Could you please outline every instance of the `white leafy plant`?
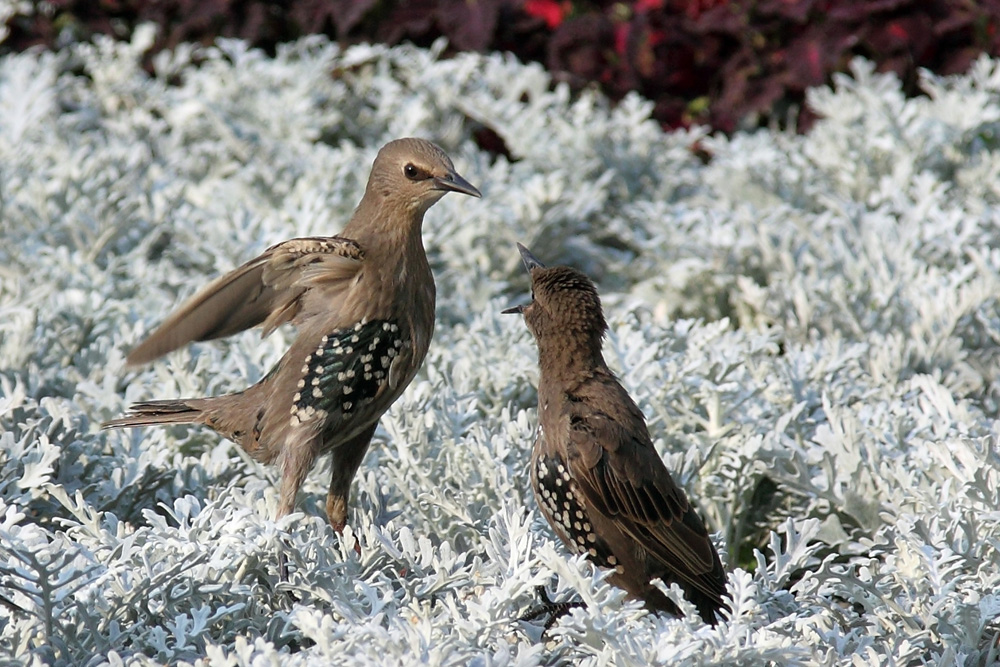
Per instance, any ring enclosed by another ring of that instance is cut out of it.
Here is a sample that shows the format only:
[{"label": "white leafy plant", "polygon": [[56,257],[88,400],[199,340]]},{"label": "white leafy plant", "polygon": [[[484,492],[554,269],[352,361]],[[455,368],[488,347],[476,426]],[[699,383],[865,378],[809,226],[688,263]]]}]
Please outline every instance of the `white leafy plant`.
[{"label": "white leafy plant", "polygon": [[[318,37],[282,46],[273,58],[234,41],[158,54],[150,76],[140,65],[153,33],[144,27],[131,40],[4,56],[0,69],[0,644],[5,655],[26,664],[651,664],[991,664],[998,660],[1000,597],[1000,457],[997,445],[1000,236],[1000,65],[982,58],[962,77],[922,76],[925,98],[905,99],[897,81],[862,61],[808,98],[824,119],[803,136],[767,131],[723,137],[696,130],[665,133],[649,118],[650,104],[632,95],[612,109],[599,95],[554,85],[542,69],[497,54],[440,58],[441,48],[361,46],[343,50]],[[287,237],[338,232],[359,198],[374,152],[388,139],[413,133],[440,142],[485,198],[445,200],[428,214],[424,234],[439,287],[438,325],[431,353],[415,383],[385,417],[355,485],[349,532],[339,540],[322,519],[323,469],[313,472],[296,515],[274,522],[276,470],[257,465],[210,431],[179,427],[107,433],[96,426],[137,399],[232,392],[260,378],[290,342],[289,330],[191,346],[134,373],[123,370],[124,352],[205,281]],[[520,321],[497,312],[528,295],[513,241],[518,239],[549,263],[571,263],[597,280],[612,324],[605,353],[646,414],[657,446],[716,534],[727,563],[733,612],[719,626],[649,615],[583,559],[570,557],[537,515],[525,474],[536,418],[534,345]],[[585,601],[548,631],[517,620],[544,584],[552,597]],[[484,153],[471,138],[481,124],[504,139],[511,158]],[[280,548],[289,555],[291,580],[279,584],[274,561]],[[695,142],[712,157],[705,165],[692,152]]]}]

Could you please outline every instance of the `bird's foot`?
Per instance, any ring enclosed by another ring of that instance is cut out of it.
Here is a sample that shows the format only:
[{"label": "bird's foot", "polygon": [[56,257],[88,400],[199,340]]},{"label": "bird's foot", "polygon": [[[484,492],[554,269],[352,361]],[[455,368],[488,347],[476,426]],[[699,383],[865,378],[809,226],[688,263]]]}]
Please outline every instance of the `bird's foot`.
[{"label": "bird's foot", "polygon": [[535,590],[541,604],[531,608],[518,618],[518,620],[525,621],[532,621],[543,616],[549,615],[545,622],[543,632],[548,631],[557,620],[569,612],[573,608],[583,607],[586,605],[581,601],[571,601],[555,602],[550,599],[544,586],[536,586]]},{"label": "bird's foot", "polygon": [[[344,535],[343,531],[346,526],[346,521],[339,521],[335,523],[331,521],[331,525],[338,537],[342,540],[344,539]],[[352,534],[354,541],[354,550],[359,557],[361,554],[360,542],[357,536]]]}]

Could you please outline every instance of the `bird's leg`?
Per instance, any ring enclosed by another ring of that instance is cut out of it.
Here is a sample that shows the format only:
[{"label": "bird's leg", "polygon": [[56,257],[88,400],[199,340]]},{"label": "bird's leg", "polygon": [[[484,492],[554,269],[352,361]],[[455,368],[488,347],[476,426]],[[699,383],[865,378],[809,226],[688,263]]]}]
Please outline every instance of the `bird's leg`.
[{"label": "bird's leg", "polygon": [[281,462],[282,476],[279,497],[279,504],[276,518],[279,519],[289,514],[294,510],[297,494],[316,458],[314,444],[312,438],[293,445],[286,445],[281,453]]},{"label": "bird's leg", "polygon": [[550,599],[544,586],[536,586],[535,590],[541,604],[531,608],[518,618],[518,620],[525,621],[531,621],[548,614],[548,617],[545,622],[543,632],[548,631],[557,620],[566,614],[572,609],[585,606],[582,601],[571,601],[555,602]]},{"label": "bird's leg", "polygon": [[[279,584],[285,584],[289,583],[288,574],[287,557],[283,548],[283,542],[279,541],[278,562]],[[290,587],[284,589],[283,593],[287,599],[294,603],[300,601],[300,596]]]},{"label": "bird's leg", "polygon": [[[352,481],[366,453],[377,424],[373,425],[349,441],[334,449],[331,456],[331,477],[329,490],[326,502],[326,511],[329,523],[338,535],[342,535],[346,522]],[[354,550],[360,555],[360,542],[355,538]]]},{"label": "bird's leg", "polygon": [[[299,442],[297,446],[290,446],[286,445],[281,454],[281,463],[282,475],[280,488],[278,509],[276,519],[280,519],[289,514],[294,510],[297,494],[304,480],[316,459],[312,439]],[[284,582],[288,581],[287,557],[283,550],[279,550],[278,561],[279,581]]]},{"label": "bird's leg", "polygon": [[278,564],[279,582],[286,583],[288,582],[288,577],[287,556],[283,550],[279,550],[278,555]]}]

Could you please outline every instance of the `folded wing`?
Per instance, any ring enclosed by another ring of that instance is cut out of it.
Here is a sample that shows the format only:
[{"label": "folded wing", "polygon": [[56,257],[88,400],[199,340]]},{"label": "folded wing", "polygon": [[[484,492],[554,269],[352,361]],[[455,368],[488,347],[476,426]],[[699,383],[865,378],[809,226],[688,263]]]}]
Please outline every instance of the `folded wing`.
[{"label": "folded wing", "polygon": [[[571,417],[571,451],[577,455],[570,458],[573,474],[588,505],[611,517],[648,552],[681,580],[720,602],[725,590],[725,580],[716,553],[701,519],[669,474],[650,441],[635,438],[635,428],[627,428],[605,413],[582,412]],[[641,420],[641,415],[636,408],[634,416]]]}]

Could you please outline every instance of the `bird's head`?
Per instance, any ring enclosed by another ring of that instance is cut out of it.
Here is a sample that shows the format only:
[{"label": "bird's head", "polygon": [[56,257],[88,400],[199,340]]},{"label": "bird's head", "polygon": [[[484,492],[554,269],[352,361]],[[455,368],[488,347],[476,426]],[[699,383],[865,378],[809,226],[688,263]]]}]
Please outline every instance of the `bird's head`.
[{"label": "bird's head", "polygon": [[602,338],[607,328],[600,301],[595,285],[584,273],[567,266],[545,267],[526,247],[517,243],[523,263],[531,278],[532,299],[530,303],[505,309],[502,313],[519,313],[523,315],[526,325],[541,345],[548,340],[565,340],[566,342],[583,343],[599,352]]},{"label": "bird's head", "polygon": [[374,162],[366,191],[366,199],[370,196],[394,203],[413,213],[421,215],[449,191],[480,197],[482,193],[456,172],[451,160],[443,150],[431,142],[416,138],[404,138],[389,142],[380,150]]}]

